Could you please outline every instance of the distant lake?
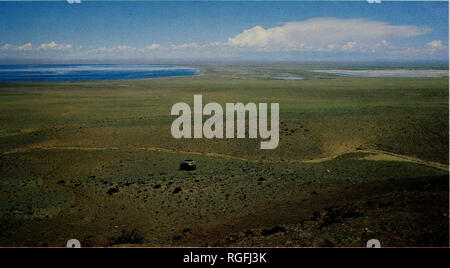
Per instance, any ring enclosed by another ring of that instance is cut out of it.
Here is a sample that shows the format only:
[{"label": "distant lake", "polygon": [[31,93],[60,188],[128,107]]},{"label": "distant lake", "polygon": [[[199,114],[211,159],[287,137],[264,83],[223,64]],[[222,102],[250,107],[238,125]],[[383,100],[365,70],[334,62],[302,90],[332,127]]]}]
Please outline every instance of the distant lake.
[{"label": "distant lake", "polygon": [[449,75],[448,70],[435,70],[431,69],[425,70],[419,70],[397,69],[387,69],[383,70],[311,70],[314,72],[319,72],[324,73],[341,76],[356,77],[381,77],[379,78],[386,77],[384,78],[393,77],[391,78],[398,77],[409,78],[418,77],[444,77]]},{"label": "distant lake", "polygon": [[178,76],[189,76],[199,74],[200,70],[195,68],[166,65],[137,65],[115,64],[61,64],[57,65],[0,65],[0,82],[28,82],[51,81],[94,81],[117,80],[125,80],[151,78],[169,77]]},{"label": "distant lake", "polygon": [[302,77],[290,76],[279,76],[275,77],[272,77],[272,79],[279,80],[303,80],[303,78]]}]

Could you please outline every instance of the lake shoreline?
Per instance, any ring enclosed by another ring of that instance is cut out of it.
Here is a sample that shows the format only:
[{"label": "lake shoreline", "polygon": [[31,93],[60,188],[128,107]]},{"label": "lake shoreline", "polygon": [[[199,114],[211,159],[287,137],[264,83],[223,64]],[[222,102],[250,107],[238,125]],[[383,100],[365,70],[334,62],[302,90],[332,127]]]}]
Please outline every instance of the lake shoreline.
[{"label": "lake shoreline", "polygon": [[0,65],[0,82],[85,82],[108,81],[123,81],[158,78],[173,77],[180,77],[199,75],[203,71],[198,68],[173,65],[137,65],[115,64],[56,64],[52,65],[48,64],[40,64],[38,65]]}]

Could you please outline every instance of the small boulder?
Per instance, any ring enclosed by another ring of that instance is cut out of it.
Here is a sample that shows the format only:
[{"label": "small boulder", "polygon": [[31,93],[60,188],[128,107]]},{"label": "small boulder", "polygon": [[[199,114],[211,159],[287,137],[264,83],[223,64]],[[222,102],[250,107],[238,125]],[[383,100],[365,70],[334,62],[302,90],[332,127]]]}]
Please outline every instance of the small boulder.
[{"label": "small boulder", "polygon": [[107,191],[108,196],[109,195],[111,195],[119,191],[120,190],[116,187],[113,187],[111,188]]},{"label": "small boulder", "polygon": [[173,192],[173,194],[176,194],[182,191],[182,188],[180,187],[176,187]]}]

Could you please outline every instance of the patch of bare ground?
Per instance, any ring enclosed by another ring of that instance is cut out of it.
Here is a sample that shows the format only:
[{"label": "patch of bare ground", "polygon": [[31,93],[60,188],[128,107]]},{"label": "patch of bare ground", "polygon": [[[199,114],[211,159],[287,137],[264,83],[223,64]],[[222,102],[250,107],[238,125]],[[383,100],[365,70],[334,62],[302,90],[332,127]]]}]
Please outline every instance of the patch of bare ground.
[{"label": "patch of bare ground", "polygon": [[325,183],[311,184],[302,191],[318,190],[312,192],[311,198],[302,200],[292,200],[285,202],[273,202],[271,206],[257,208],[252,215],[230,219],[227,224],[211,225],[195,229],[187,229],[173,237],[169,243],[173,245],[194,246],[239,247],[255,246],[298,247],[364,247],[369,239],[374,238],[380,240],[383,246],[407,246],[411,247],[422,246],[437,246],[448,247],[448,176],[426,177],[355,184],[347,183],[335,184],[332,189]]}]

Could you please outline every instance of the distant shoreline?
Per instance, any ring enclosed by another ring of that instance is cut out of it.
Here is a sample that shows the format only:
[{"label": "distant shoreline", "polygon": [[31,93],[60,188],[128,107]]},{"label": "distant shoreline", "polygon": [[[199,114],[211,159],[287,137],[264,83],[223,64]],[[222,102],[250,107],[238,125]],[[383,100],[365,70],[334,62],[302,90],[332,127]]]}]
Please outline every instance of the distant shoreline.
[{"label": "distant shoreline", "polygon": [[182,66],[168,65],[140,65],[110,64],[22,64],[20,65],[0,65],[0,82],[78,82],[101,81],[121,81],[170,77],[176,77],[197,75],[203,71],[198,68]]}]

